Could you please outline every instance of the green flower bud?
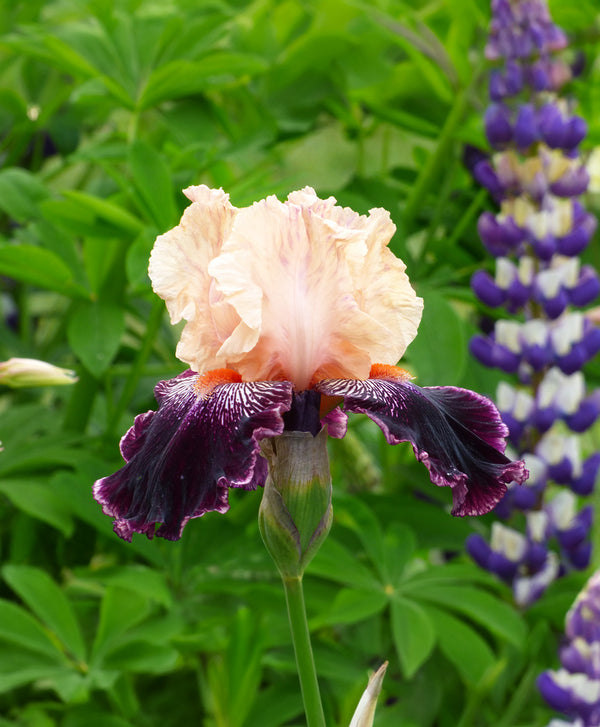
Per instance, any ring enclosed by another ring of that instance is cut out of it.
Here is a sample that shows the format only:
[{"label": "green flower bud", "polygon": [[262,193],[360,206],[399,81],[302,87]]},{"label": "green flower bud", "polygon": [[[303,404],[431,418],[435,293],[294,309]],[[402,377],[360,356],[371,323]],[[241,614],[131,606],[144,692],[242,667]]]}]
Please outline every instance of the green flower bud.
[{"label": "green flower bud", "polygon": [[43,386],[73,384],[78,380],[73,371],[55,366],[40,360],[23,358],[13,358],[0,363],[0,384],[14,388],[18,388],[34,386]]},{"label": "green flower bud", "polygon": [[332,519],[332,486],[326,444],[327,432],[324,428],[316,437],[307,432],[295,431],[285,432],[279,436],[263,440],[261,449],[269,464],[269,471],[259,512],[259,527],[264,542],[283,578],[301,577],[306,567],[328,535]]}]

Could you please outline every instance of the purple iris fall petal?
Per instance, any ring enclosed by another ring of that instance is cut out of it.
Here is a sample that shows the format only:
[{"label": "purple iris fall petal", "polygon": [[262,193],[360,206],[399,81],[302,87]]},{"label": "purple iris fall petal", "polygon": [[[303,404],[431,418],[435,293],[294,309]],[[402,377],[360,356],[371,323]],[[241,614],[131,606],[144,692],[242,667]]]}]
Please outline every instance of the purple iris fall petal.
[{"label": "purple iris fall petal", "polygon": [[419,387],[407,381],[378,378],[366,380],[328,380],[320,382],[316,387],[323,395],[344,397],[344,411],[364,413],[379,425],[391,445],[408,440],[412,443],[417,459],[427,465],[432,482],[439,486],[451,486],[453,493],[453,514],[458,516],[483,514],[493,508],[506,491],[506,484],[512,481],[522,482],[528,477],[523,462],[513,462],[504,455],[506,429],[495,406],[486,398],[470,391],[452,387]]},{"label": "purple iris fall petal", "polygon": [[228,508],[228,486],[254,489],[266,479],[266,461],[259,456],[259,440],[280,434],[284,427],[282,415],[291,405],[292,385],[288,382],[224,383],[215,387],[207,396],[194,388],[199,376],[189,370],[171,380],[161,382],[154,388],[159,410],[138,415],[131,430],[122,438],[121,450],[126,463],[118,472],[97,481],[94,486],[94,495],[105,513],[115,518],[114,531],[123,538],[130,541],[134,532],[146,534],[151,539],[155,533],[155,525],[160,523],[156,535],[172,540],[178,539],[186,522],[209,511],[225,512]]}]

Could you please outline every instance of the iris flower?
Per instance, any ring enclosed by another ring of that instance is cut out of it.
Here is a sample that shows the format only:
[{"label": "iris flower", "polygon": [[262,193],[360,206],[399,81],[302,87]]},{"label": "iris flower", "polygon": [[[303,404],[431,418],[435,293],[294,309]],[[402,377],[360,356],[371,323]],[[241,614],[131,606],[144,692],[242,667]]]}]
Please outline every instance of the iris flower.
[{"label": "iris flower", "polygon": [[113,516],[115,533],[129,541],[135,532],[178,540],[187,521],[211,511],[226,512],[230,486],[250,490],[265,484],[268,464],[260,452],[261,439],[280,436],[284,431],[304,431],[316,436],[324,426],[332,437],[344,437],[348,412],[364,413],[380,426],[389,444],[411,441],[417,459],[427,466],[433,484],[452,488],[454,516],[487,513],[501,498],[509,481],[523,482],[527,474],[523,462],[513,462],[504,455],[506,430],[494,405],[485,397],[457,387],[417,387],[407,372],[395,366],[416,334],[424,305],[409,283],[404,264],[387,247],[395,229],[387,210],[373,209],[367,217],[337,205],[334,197],[321,201],[310,187],[290,194],[283,204],[274,195],[241,210],[233,207],[226,193],[200,185],[183,191],[191,202],[177,227],[158,237],[150,258],[149,273],[155,292],[165,300],[173,324],[185,320],[176,356],[191,367],[175,378],[158,384],[155,391],[159,409],[139,415],[120,443],[126,464],[117,472],[96,482],[93,493],[107,515]]}]

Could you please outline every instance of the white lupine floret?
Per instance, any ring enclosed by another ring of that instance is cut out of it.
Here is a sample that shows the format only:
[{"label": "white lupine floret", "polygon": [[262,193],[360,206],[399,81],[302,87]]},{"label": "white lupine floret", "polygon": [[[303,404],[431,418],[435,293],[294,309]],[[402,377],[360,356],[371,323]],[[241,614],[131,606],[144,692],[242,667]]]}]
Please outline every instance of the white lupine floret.
[{"label": "white lupine floret", "polygon": [[537,390],[536,399],[537,403],[540,408],[546,408],[553,405],[563,383],[565,376],[558,368],[553,367],[546,373]]},{"label": "white lupine floret", "polygon": [[544,436],[537,445],[536,450],[539,456],[551,465],[554,465],[561,461],[565,455],[564,453],[565,445],[564,443],[565,437],[551,431]]},{"label": "white lupine floret", "polygon": [[505,290],[509,288],[517,274],[517,269],[513,262],[504,257],[499,257],[496,261],[496,265],[495,282],[501,289]]},{"label": "white lupine floret", "polygon": [[528,420],[534,408],[534,401],[532,396],[525,390],[519,390],[516,395],[514,408],[513,411],[513,416],[518,420],[516,421],[524,422]]},{"label": "white lupine floret", "polygon": [[528,512],[526,517],[527,521],[527,533],[532,540],[536,542],[544,542],[546,537],[547,528],[549,523],[549,519],[547,513],[543,511]]},{"label": "white lupine floret", "polygon": [[517,393],[517,389],[504,380],[501,380],[498,385],[495,399],[497,406],[500,411],[510,412],[514,409]]},{"label": "white lupine floret", "polygon": [[559,570],[559,560],[555,552],[549,552],[544,567],[533,576],[524,576],[516,578],[513,585],[513,592],[515,601],[517,605],[522,606],[528,605],[539,592],[544,590],[557,578]]},{"label": "white lupine floret", "polygon": [[519,340],[520,324],[516,321],[501,319],[496,323],[495,330],[495,338],[497,343],[504,346],[514,353],[519,353],[521,349]]},{"label": "white lupine floret", "polygon": [[577,503],[575,495],[571,491],[563,490],[556,495],[545,507],[549,517],[558,530],[562,531],[568,529],[571,525],[577,513]]},{"label": "white lupine floret", "polygon": [[566,355],[570,351],[573,344],[582,341],[584,330],[584,318],[582,313],[577,311],[566,314],[557,320],[550,334],[553,348],[556,353],[560,355]]},{"label": "white lupine floret", "polygon": [[532,453],[526,453],[524,457],[526,467],[529,472],[529,477],[526,484],[532,486],[546,477],[547,465],[546,460]]},{"label": "white lupine floret", "polygon": [[581,673],[572,673],[562,668],[552,673],[554,680],[558,685],[572,693],[575,697],[588,704],[594,704],[600,701],[600,680],[592,679],[586,675]]},{"label": "white lupine floret", "polygon": [[550,213],[545,210],[541,210],[532,214],[527,218],[526,223],[529,230],[536,239],[543,239],[549,235],[551,224]]},{"label": "white lupine floret", "polygon": [[536,266],[536,260],[530,256],[524,256],[520,258],[518,266],[518,278],[521,283],[526,286],[530,285],[532,282],[534,277]]},{"label": "white lupine floret", "polygon": [[557,260],[553,260],[552,265],[559,266],[565,286],[569,288],[573,288],[578,284],[580,272],[580,260],[576,257],[556,256]]},{"label": "white lupine floret", "polygon": [[569,376],[564,375],[563,384],[558,390],[556,397],[556,403],[560,410],[566,414],[574,414],[578,409],[586,394],[584,374],[579,371]]},{"label": "white lupine floret", "polygon": [[559,293],[563,284],[563,277],[559,269],[546,269],[538,274],[536,278],[536,283],[546,298],[555,298]]},{"label": "white lupine floret", "polygon": [[522,339],[529,345],[536,345],[543,346],[547,343],[548,331],[545,321],[536,319],[533,319],[526,322],[522,325],[521,332]]},{"label": "white lupine floret", "polygon": [[521,561],[525,554],[528,545],[527,538],[521,533],[498,522],[494,522],[492,526],[490,542],[490,546],[493,551],[500,553],[513,562],[517,563]]},{"label": "white lupine floret", "polygon": [[595,641],[589,642],[584,638],[580,636],[577,636],[572,640],[570,645],[578,651],[584,661],[595,675],[600,675],[600,641]]},{"label": "white lupine floret", "polygon": [[529,392],[523,389],[516,389],[506,382],[501,381],[497,387],[496,403],[500,411],[509,412],[519,421],[523,422],[528,420],[534,408],[534,402],[533,398]]},{"label": "white lupine floret", "polygon": [[582,473],[581,449],[580,444],[580,438],[577,436],[570,436],[565,438],[564,454],[570,461],[573,471],[573,477],[579,477]]}]

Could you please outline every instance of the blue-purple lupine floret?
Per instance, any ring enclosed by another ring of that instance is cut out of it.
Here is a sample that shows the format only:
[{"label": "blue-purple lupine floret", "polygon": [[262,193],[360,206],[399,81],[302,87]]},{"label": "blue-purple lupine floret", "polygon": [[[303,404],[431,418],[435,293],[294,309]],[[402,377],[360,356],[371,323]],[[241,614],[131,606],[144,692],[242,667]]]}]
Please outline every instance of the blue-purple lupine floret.
[{"label": "blue-purple lupine floret", "polygon": [[538,678],[538,687],[542,695],[551,707],[571,718],[578,727],[599,727],[600,723],[600,572],[596,572],[590,579],[567,614],[565,629],[567,641],[560,650],[561,669],[544,671]]},{"label": "blue-purple lupine floret", "polygon": [[[503,307],[508,315],[496,321],[490,334],[475,336],[470,343],[471,354],[485,366],[498,369],[518,380],[512,387],[503,381],[497,397],[500,412],[509,429],[509,442],[533,473],[525,488],[511,486],[495,512],[508,523],[497,531],[490,546],[479,535],[469,541],[468,549],[475,561],[512,585],[517,601],[527,606],[561,573],[587,567],[590,560],[591,509],[577,510],[577,497],[591,494],[600,465],[598,452],[582,457],[579,435],[589,429],[600,416],[600,392],[587,393],[581,368],[600,351],[600,330],[578,309],[592,304],[600,293],[600,281],[595,269],[580,263],[578,256],[589,245],[597,226],[596,218],[586,211],[579,198],[588,188],[589,175],[578,151],[588,125],[558,93],[573,74],[558,52],[566,47],[566,35],[553,23],[545,0],[492,0],[492,19],[485,57],[496,64],[489,81],[491,102],[484,116],[484,126],[492,154],[478,157],[472,167],[473,176],[489,193],[500,210],[483,212],[477,224],[482,243],[495,259],[495,273],[481,269],[472,276],[472,289],[484,305],[497,310]],[[571,521],[559,521],[548,492],[550,482],[568,488],[570,500],[565,505]],[[508,524],[515,509],[526,513],[530,525],[522,543]],[[556,435],[557,427],[572,431],[572,435]],[[531,549],[534,545],[539,558],[532,560]]]}]

